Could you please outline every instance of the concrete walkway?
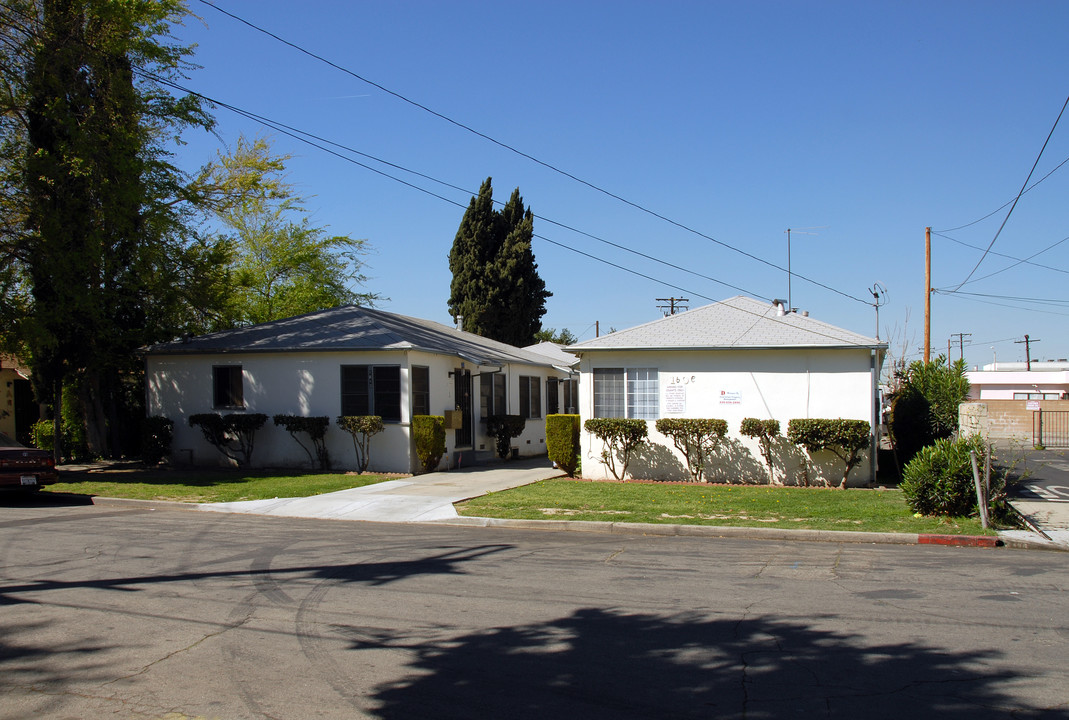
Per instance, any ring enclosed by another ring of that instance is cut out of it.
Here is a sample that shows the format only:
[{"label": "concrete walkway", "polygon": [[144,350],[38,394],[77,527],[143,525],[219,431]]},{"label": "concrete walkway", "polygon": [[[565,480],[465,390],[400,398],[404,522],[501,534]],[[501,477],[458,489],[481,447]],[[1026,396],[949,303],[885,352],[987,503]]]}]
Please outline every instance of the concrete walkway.
[{"label": "concrete walkway", "polygon": [[1007,537],[1026,537],[1035,542],[1069,549],[1069,450],[1063,449],[1035,450],[1030,449],[1020,451],[1021,459],[1015,471],[1025,477],[1011,493],[1010,503],[1037,532],[1011,531],[999,533]]},{"label": "concrete walkway", "polygon": [[304,498],[283,498],[197,505],[198,509],[206,511],[312,518],[390,522],[429,522],[459,518],[453,503],[501,490],[517,487],[564,474],[543,457],[467,468],[445,472],[437,472]]}]

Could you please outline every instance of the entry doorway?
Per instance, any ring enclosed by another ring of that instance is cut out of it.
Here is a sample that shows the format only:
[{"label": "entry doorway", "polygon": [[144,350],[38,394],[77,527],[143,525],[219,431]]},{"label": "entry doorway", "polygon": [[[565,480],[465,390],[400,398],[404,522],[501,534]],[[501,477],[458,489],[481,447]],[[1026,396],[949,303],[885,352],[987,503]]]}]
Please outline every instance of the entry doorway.
[{"label": "entry doorway", "polygon": [[473,444],[472,403],[472,378],[470,370],[458,368],[454,370],[454,384],[456,409],[461,413],[461,426],[455,429],[455,448],[471,448]]}]

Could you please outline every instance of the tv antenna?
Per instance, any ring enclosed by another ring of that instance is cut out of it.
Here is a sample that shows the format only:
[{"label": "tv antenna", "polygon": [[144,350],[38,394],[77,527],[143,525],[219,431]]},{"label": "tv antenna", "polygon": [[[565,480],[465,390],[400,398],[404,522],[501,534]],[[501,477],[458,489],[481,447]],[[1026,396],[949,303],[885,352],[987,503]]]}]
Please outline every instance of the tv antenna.
[{"label": "tv antenna", "polygon": [[869,290],[874,299],[873,306],[876,312],[876,332],[875,339],[879,341],[879,308],[887,303],[887,290],[881,283],[876,282]]}]

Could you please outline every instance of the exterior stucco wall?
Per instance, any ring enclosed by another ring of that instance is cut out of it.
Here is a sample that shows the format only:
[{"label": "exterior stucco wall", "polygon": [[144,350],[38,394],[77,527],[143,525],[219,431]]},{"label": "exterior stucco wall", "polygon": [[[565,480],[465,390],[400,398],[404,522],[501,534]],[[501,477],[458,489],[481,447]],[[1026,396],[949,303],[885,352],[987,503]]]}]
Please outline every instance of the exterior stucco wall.
[{"label": "exterior stucco wall", "polygon": [[[876,412],[874,383],[880,369],[871,370],[871,350],[794,349],[790,350],[670,351],[601,351],[585,353],[581,360],[580,411],[583,421],[594,416],[593,369],[657,367],[661,417],[718,418],[728,421],[729,439],[709,480],[767,482],[767,472],[756,442],[738,433],[741,422],[746,417],[779,420],[783,435],[791,418],[838,418],[863,420],[872,423]],[[657,479],[689,479],[683,457],[668,439],[658,434],[651,419],[648,423],[650,444],[629,466],[629,476]],[[783,438],[773,452],[776,481],[794,484],[800,480],[806,464],[806,457]],[[583,429],[581,435],[583,475],[590,478],[612,477],[600,460],[602,442]],[[825,478],[835,485],[841,479],[842,463],[830,453],[822,453],[809,461],[809,482],[820,482]],[[873,475],[867,459],[851,473],[851,484],[867,483]]]},{"label": "exterior stucco wall", "polygon": [[970,384],[969,400],[1014,400],[1014,393],[1057,393],[1062,397],[1069,395],[1069,371],[1003,371],[967,371],[966,376]]},{"label": "exterior stucco wall", "polygon": [[[350,435],[336,426],[335,420],[341,411],[341,365],[399,365],[401,369],[401,423],[387,423],[385,431],[371,439],[370,471],[409,473],[418,470],[411,437],[411,367],[427,366],[430,382],[430,413],[439,415],[457,407],[452,371],[462,368],[476,374],[480,369],[455,357],[414,351],[376,351],[370,352],[269,353],[255,354],[150,355],[146,360],[146,413],[168,417],[174,422],[173,461],[180,464],[227,466],[233,463],[203,439],[200,429],[189,426],[188,417],[198,413],[235,411],[228,408],[213,408],[213,366],[238,365],[242,367],[245,412],[267,414],[268,422],[256,435],[253,465],[259,467],[310,467],[309,457],[286,431],[275,426],[270,417],[277,414],[329,417],[327,444],[334,470],[354,469],[357,460]],[[548,368],[514,364],[505,366],[510,408],[519,408],[519,375],[538,376],[543,389],[541,419],[528,421],[523,436],[512,441],[522,455],[545,455],[545,377],[566,375]],[[473,377],[473,450],[493,452],[494,440],[485,436],[485,424],[479,421],[478,377]],[[439,467],[450,467],[457,457],[456,431],[446,430],[447,451]]]}]

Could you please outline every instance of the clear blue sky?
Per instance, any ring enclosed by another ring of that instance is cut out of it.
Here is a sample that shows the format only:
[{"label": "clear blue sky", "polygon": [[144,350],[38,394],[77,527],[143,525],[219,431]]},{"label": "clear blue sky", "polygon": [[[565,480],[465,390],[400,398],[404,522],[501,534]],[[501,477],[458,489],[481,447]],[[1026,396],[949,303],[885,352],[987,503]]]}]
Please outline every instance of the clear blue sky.
[{"label": "clear blue sky", "polygon": [[[198,92],[464,190],[455,190],[350,153],[339,152],[450,200],[433,197],[218,107],[216,134],[189,134],[178,164],[192,171],[241,135],[270,137],[277,152],[293,154],[288,177],[309,200],[315,222],[371,243],[367,289],[388,297],[387,310],[449,323],[447,254],[469,197],[489,175],[502,202],[516,186],[536,215],[534,248],[541,275],[552,293],[543,325],[591,339],[596,327],[623,329],[660,317],[657,298],[686,297],[691,308],[738,294],[770,299],[788,297],[786,229],[791,228],[791,301],[818,319],[872,336],[877,328],[870,289],[878,281],[887,291],[879,322],[880,337],[916,359],[924,337],[924,228],[933,227],[933,286],[950,290],[964,282],[993,238],[1027,177],[1069,94],[1069,2],[467,2],[216,0],[218,6],[387,89],[582,180],[578,181],[493,143],[244,25],[198,0],[188,1],[201,20],[174,29],[179,40],[198,44],[188,86]],[[1069,236],[1069,163],[1022,196],[989,254],[960,293],[933,295],[932,355],[958,333],[968,334],[964,357],[972,364],[1024,359],[1023,334],[1033,337],[1032,358],[1069,358],[1069,241],[1005,270]],[[1069,117],[1064,117],[1049,140],[1030,182],[1043,178],[1069,157]]]}]

